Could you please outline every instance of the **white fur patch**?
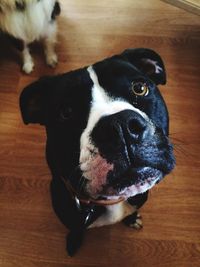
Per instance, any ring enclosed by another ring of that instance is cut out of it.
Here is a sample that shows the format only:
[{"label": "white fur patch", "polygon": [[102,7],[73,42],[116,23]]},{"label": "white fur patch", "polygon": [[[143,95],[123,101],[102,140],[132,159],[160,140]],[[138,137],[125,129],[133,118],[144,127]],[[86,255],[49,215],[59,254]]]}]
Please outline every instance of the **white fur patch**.
[{"label": "white fur patch", "polygon": [[89,226],[89,228],[100,227],[106,225],[114,224],[121,221],[122,220],[129,215],[130,215],[136,211],[136,207],[133,206],[128,203],[129,202],[124,201],[114,205],[107,206],[106,208],[106,212],[96,220],[93,224]]},{"label": "white fur patch", "polygon": [[26,43],[30,43],[41,38],[41,37],[45,37],[49,35],[52,31],[52,28],[56,28],[51,21],[51,16],[54,5],[57,0],[49,0],[35,1],[31,1],[26,1],[26,7],[24,11],[17,10],[12,8],[11,9],[7,9],[5,13],[4,12],[0,13],[0,28],[4,31],[17,38],[22,40]]}]

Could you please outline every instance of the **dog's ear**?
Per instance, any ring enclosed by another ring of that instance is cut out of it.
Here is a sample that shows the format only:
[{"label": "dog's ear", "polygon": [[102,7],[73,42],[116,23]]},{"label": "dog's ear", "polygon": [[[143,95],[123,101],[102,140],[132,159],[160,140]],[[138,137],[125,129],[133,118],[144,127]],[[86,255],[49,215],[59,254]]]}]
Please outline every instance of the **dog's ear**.
[{"label": "dog's ear", "polygon": [[149,76],[150,79],[154,81],[156,85],[161,84],[165,84],[166,82],[166,74],[164,64],[160,56],[154,51],[150,49],[142,48],[138,48],[136,49],[129,49],[125,50],[122,54],[122,57],[127,61],[135,66],[142,72]]},{"label": "dog's ear", "polygon": [[22,117],[25,124],[32,123],[38,123],[44,125],[46,124],[46,120],[48,111],[48,101],[51,96],[52,98],[52,92],[51,77],[44,77],[33,83],[27,86],[22,92],[20,96],[20,105]]}]

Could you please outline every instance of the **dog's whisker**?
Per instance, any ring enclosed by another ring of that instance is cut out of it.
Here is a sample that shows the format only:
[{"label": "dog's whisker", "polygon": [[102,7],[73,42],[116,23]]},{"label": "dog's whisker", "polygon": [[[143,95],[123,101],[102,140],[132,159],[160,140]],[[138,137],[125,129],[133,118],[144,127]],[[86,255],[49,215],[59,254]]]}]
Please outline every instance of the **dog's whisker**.
[{"label": "dog's whisker", "polygon": [[180,144],[175,144],[174,147],[174,151],[178,153],[179,155],[184,156],[188,158],[188,157],[193,158],[194,156]]},{"label": "dog's whisker", "polygon": [[188,144],[185,144],[183,140],[173,137],[170,136],[170,138],[172,141],[176,141],[174,142],[173,143],[173,144],[177,144],[186,145]]},{"label": "dog's whisker", "polygon": [[187,155],[187,151],[182,147],[178,145],[177,145],[175,146],[174,147],[174,151],[183,153],[183,154]]}]

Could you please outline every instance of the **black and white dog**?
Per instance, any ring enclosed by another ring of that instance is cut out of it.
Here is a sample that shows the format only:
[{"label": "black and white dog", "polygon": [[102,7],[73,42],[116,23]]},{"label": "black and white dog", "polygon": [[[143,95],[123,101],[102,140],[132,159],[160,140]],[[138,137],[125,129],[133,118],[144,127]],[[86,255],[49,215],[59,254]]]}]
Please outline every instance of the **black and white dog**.
[{"label": "black and white dog", "polygon": [[13,39],[22,42],[23,72],[30,73],[34,67],[34,63],[30,53],[28,45],[33,42],[37,40],[44,40],[45,52],[46,60],[47,64],[53,67],[57,64],[57,56],[54,49],[56,38],[57,27],[56,22],[56,17],[60,12],[60,6],[57,0],[0,0],[0,31],[1,31],[7,34]]},{"label": "black and white dog", "polygon": [[70,229],[67,240],[67,251],[72,256],[80,246],[84,231],[88,228],[112,224],[122,220],[131,227],[140,228],[142,223],[137,211],[147,199],[148,191],[166,175],[171,172],[175,164],[173,149],[168,137],[169,129],[168,111],[164,101],[157,87],[158,84],[165,84],[166,80],[165,68],[159,54],[149,49],[138,48],[125,50],[122,54],[111,57],[93,65],[64,74],[52,77],[44,77],[25,88],[20,97],[20,105],[24,123],[39,123],[46,126],[47,140],[46,152],[48,164],[52,172],[51,191],[54,210],[64,225]]}]

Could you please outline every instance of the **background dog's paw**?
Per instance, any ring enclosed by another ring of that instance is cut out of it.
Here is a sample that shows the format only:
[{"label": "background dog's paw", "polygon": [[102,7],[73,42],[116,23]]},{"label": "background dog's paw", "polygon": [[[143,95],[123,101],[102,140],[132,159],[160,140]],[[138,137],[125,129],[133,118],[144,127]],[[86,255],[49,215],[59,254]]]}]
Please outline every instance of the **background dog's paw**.
[{"label": "background dog's paw", "polygon": [[126,225],[130,227],[138,230],[142,228],[143,226],[142,219],[139,213],[136,212],[126,217],[123,221],[125,224]]},{"label": "background dog's paw", "polygon": [[22,70],[27,74],[30,74],[33,70],[34,69],[34,65],[33,61],[30,60],[26,62],[23,64]]},{"label": "background dog's paw", "polygon": [[69,255],[69,256],[73,256],[78,250],[80,247],[82,243],[82,234],[79,233],[74,231],[73,231],[69,232],[69,233],[67,237],[67,244],[66,248]]},{"label": "background dog's paw", "polygon": [[46,61],[47,65],[51,67],[55,67],[57,65],[58,61],[57,55],[54,53],[50,54],[49,53],[46,57]]}]

